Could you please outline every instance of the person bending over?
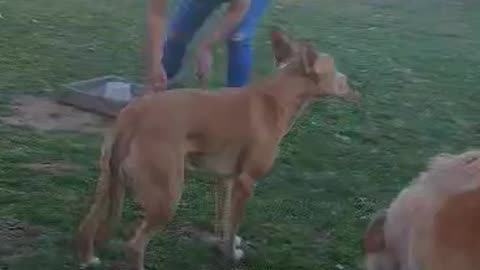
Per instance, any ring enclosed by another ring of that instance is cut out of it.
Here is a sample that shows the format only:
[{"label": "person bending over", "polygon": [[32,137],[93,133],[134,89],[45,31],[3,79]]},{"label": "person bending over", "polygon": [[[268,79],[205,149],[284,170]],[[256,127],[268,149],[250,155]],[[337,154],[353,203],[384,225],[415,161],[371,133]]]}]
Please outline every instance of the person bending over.
[{"label": "person bending over", "polygon": [[164,44],[162,61],[168,81],[174,77],[180,70],[187,47],[197,31],[211,14],[223,4],[229,4],[227,11],[216,28],[201,40],[196,50],[195,57],[196,75],[204,85],[208,81],[212,62],[212,47],[221,40],[227,43],[228,54],[227,87],[241,87],[249,83],[253,61],[253,54],[252,41],[259,20],[265,12],[270,0],[177,0],[176,8],[168,27],[166,40]]}]

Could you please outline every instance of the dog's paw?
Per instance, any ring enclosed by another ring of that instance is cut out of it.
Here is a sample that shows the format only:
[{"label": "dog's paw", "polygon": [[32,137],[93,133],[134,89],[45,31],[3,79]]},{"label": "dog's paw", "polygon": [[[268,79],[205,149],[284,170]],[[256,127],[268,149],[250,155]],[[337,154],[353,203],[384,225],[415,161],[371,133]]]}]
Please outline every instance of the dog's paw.
[{"label": "dog's paw", "polygon": [[91,257],[87,262],[83,263],[80,264],[80,269],[85,269],[89,267],[95,267],[101,264],[101,260],[97,257]]},{"label": "dog's paw", "polygon": [[235,248],[233,252],[233,258],[235,262],[237,262],[241,260],[245,257],[245,254],[243,250],[241,249]]},{"label": "dog's paw", "polygon": [[239,248],[242,244],[242,238],[240,236],[236,235],[235,234],[234,242],[234,246],[235,248]]}]

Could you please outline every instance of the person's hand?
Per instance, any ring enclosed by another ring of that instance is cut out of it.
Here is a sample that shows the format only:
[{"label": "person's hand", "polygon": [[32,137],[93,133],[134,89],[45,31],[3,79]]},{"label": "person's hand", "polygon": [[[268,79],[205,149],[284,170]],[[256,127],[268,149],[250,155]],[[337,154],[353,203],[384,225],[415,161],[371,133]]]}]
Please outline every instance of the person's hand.
[{"label": "person's hand", "polygon": [[197,50],[196,52],[195,59],[195,66],[196,68],[195,75],[202,85],[202,87],[206,87],[208,83],[213,59],[211,50],[210,46],[204,45],[200,45]]},{"label": "person's hand", "polygon": [[146,84],[146,92],[158,92],[166,90],[167,86],[167,78],[166,73],[162,65],[160,65],[160,66],[150,71],[147,77]]}]

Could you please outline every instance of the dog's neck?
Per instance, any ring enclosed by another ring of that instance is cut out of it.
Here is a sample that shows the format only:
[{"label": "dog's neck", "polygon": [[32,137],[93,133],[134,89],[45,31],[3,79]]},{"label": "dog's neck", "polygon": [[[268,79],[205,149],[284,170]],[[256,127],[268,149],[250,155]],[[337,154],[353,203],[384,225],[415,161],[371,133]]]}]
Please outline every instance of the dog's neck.
[{"label": "dog's neck", "polygon": [[261,95],[264,101],[269,118],[273,121],[274,128],[279,132],[281,137],[287,134],[295,122],[312,100],[314,100],[309,90],[314,86],[314,82],[308,78],[300,74],[285,72],[279,72],[277,75],[258,88],[258,91]]}]

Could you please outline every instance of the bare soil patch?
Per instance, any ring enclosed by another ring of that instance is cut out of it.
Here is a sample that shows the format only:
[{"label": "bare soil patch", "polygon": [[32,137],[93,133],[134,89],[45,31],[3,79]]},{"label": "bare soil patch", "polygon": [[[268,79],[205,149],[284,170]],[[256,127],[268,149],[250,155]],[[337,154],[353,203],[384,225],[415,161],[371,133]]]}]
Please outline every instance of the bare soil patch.
[{"label": "bare soil patch", "polygon": [[30,96],[19,96],[14,99],[12,106],[13,114],[5,117],[0,117],[0,120],[5,123],[16,126],[26,126],[41,130],[54,130],[75,131],[89,133],[102,133],[108,125],[110,120],[100,116],[87,112],[81,111],[72,107],[59,104],[54,101],[45,98]]},{"label": "bare soil patch", "polygon": [[47,163],[32,163],[20,164],[20,167],[31,170],[37,172],[45,173],[53,175],[63,175],[74,172],[80,171],[84,168],[82,166],[74,164],[59,162],[49,162]]},{"label": "bare soil patch", "polygon": [[26,224],[14,219],[0,219],[0,266],[4,264],[8,264],[8,262],[16,257],[27,256],[35,253],[37,244],[40,236],[45,232],[41,227]]}]

